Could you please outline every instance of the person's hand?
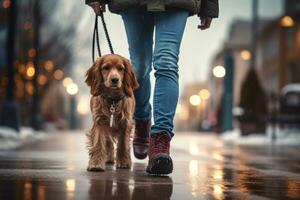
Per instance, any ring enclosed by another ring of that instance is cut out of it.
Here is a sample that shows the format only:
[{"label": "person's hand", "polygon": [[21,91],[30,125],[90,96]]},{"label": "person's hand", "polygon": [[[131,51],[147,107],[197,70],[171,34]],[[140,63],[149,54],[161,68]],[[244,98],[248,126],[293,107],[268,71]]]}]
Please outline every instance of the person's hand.
[{"label": "person's hand", "polygon": [[95,13],[98,15],[103,14],[101,13],[105,12],[105,3],[102,1],[95,1],[97,2],[92,2],[88,4],[88,5],[92,7]]},{"label": "person's hand", "polygon": [[201,22],[201,24],[197,27],[202,30],[206,30],[206,29],[210,28],[212,22],[212,18],[210,17],[202,17],[204,18],[200,18]]}]

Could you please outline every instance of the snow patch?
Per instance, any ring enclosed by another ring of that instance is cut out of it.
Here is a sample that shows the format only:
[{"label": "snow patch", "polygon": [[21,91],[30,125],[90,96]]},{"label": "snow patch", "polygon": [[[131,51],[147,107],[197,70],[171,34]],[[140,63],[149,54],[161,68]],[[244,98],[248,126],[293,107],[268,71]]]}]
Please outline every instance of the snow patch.
[{"label": "snow patch", "polygon": [[26,141],[32,140],[34,139],[43,138],[45,135],[45,133],[41,132],[34,131],[32,128],[28,127],[21,127],[20,132],[17,132],[16,130],[9,127],[4,127],[0,126],[0,150],[10,149],[18,147]]},{"label": "snow patch", "polygon": [[243,136],[241,135],[241,131],[238,129],[231,131],[224,132],[221,136],[221,139],[226,142],[234,143],[240,145],[270,145],[268,144],[287,146],[300,146],[300,130],[294,129],[296,130],[282,130],[277,128],[275,137],[273,136],[271,132],[267,131],[269,132],[265,134],[252,134],[247,136]]}]

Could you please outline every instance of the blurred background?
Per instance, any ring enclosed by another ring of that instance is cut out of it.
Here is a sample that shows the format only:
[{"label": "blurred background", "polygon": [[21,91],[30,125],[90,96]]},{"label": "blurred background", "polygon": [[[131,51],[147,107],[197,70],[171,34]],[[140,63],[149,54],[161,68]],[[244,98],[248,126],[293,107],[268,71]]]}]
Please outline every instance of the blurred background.
[{"label": "blurred background", "polygon": [[[182,46],[180,60],[180,101],[178,105],[175,120],[176,130],[182,132],[186,131],[214,133],[237,132],[242,135],[258,134],[269,135],[274,139],[279,130],[299,130],[300,104],[300,0],[229,0],[220,2],[220,17],[213,21],[211,29],[202,32],[196,28],[200,21],[196,16],[189,18]],[[84,74],[91,64],[91,52],[94,17],[92,10],[81,1],[61,0],[44,1],[34,0],[2,0],[0,8],[0,126],[1,132],[10,131],[21,132],[25,130],[53,132],[57,130],[76,129],[87,129],[91,123],[89,105],[90,93],[84,82]],[[121,17],[107,12],[105,16],[113,45],[116,53],[129,57],[126,37]],[[100,39],[103,51],[108,53],[104,33],[100,30]]]},{"label": "blurred background", "polygon": [[[175,136],[172,141],[171,153],[174,163],[174,173],[170,176],[161,179],[145,175],[146,160],[141,162],[133,157],[133,170],[115,170],[113,166],[107,166],[106,173],[85,173],[88,155],[84,144],[86,140],[84,134],[91,126],[92,120],[89,105],[90,96],[89,89],[84,82],[85,73],[92,63],[92,37],[94,25],[94,15],[92,10],[84,4],[84,0],[1,0],[0,7],[0,199],[106,199],[161,199],[300,199],[300,161],[299,156],[300,134],[300,0],[220,0],[220,15],[218,19],[214,19],[211,28],[205,31],[197,30],[200,20],[196,17],[189,17],[180,54],[180,98],[177,108],[175,120]],[[106,11],[105,18],[115,52],[129,58],[127,41],[121,17]],[[109,52],[102,28],[99,22],[101,47],[104,54]],[[155,79],[152,73],[152,85]]]}]

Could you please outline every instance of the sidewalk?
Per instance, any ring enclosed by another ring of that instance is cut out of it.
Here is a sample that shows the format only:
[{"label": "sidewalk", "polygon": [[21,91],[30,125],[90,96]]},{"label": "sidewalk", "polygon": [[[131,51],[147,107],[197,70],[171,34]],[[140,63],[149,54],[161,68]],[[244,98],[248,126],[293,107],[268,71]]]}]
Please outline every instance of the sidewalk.
[{"label": "sidewalk", "polygon": [[84,130],[76,132],[60,132],[34,142],[30,142],[14,150],[0,151],[0,199],[37,199],[41,200],[48,199],[58,200],[63,199],[120,199],[124,200],[131,199],[143,200],[150,199],[176,199],[180,200],[197,199],[300,199],[300,162],[299,147],[245,146],[228,145],[213,134],[207,135],[196,133],[178,133],[172,142],[172,157],[174,161],[174,173],[168,177],[149,177],[145,172],[147,160],[143,161],[133,160],[133,168],[129,170],[117,170],[112,166],[107,166],[106,172],[87,172],[87,153],[85,149],[85,143]]}]

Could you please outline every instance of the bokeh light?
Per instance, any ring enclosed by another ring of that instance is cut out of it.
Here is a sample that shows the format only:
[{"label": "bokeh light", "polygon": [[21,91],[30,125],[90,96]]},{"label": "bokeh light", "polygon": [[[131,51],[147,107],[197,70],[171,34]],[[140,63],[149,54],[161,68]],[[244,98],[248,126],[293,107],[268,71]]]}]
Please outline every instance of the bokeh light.
[{"label": "bokeh light", "polygon": [[73,83],[73,82],[72,78],[68,77],[67,77],[63,79],[63,86],[66,87],[71,84]]},{"label": "bokeh light", "polygon": [[28,64],[28,66],[26,72],[27,77],[32,78],[35,74],[35,70],[33,64]]},{"label": "bokeh light", "polygon": [[251,59],[251,52],[247,50],[242,50],[244,51],[241,51],[240,55],[243,60],[247,61]]},{"label": "bokeh light", "polygon": [[195,106],[199,106],[201,103],[201,99],[199,95],[192,95],[189,100],[191,105]]},{"label": "bokeh light", "polygon": [[32,58],[36,56],[36,50],[33,48],[32,48],[28,50],[28,55],[31,59]]},{"label": "bokeh light", "polygon": [[226,71],[224,67],[222,66],[215,66],[213,69],[213,75],[218,78],[222,78],[225,77],[226,73]]},{"label": "bokeh light", "polygon": [[284,16],[280,21],[280,25],[283,27],[290,27],[294,26],[294,20],[289,16]]},{"label": "bokeh light", "polygon": [[79,114],[84,115],[88,114],[90,111],[90,106],[89,108],[90,103],[89,105],[90,97],[88,95],[84,95],[80,97],[79,100],[77,107],[77,110]]},{"label": "bokeh light", "polygon": [[25,88],[27,93],[31,95],[34,93],[34,88],[33,84],[29,82],[30,83],[26,83]]},{"label": "bokeh light", "polygon": [[55,71],[53,75],[56,80],[61,80],[62,79],[64,75],[63,71],[58,69],[58,70]]},{"label": "bokeh light", "polygon": [[210,92],[206,89],[202,89],[201,91],[200,89],[199,95],[201,99],[206,100],[210,98]]},{"label": "bokeh light", "polygon": [[47,77],[46,76],[41,74],[41,75],[38,76],[38,83],[41,85],[45,85],[47,82]]},{"label": "bokeh light", "polygon": [[54,65],[52,61],[50,60],[49,60],[45,62],[45,69],[48,71],[52,71],[54,67]]},{"label": "bokeh light", "polygon": [[66,89],[68,93],[68,94],[72,95],[76,95],[77,94],[79,89],[77,85],[78,84],[72,83],[68,85]]},{"label": "bokeh light", "polygon": [[9,0],[4,0],[2,4],[2,6],[4,9],[8,9],[10,7],[11,3],[11,1]]}]

